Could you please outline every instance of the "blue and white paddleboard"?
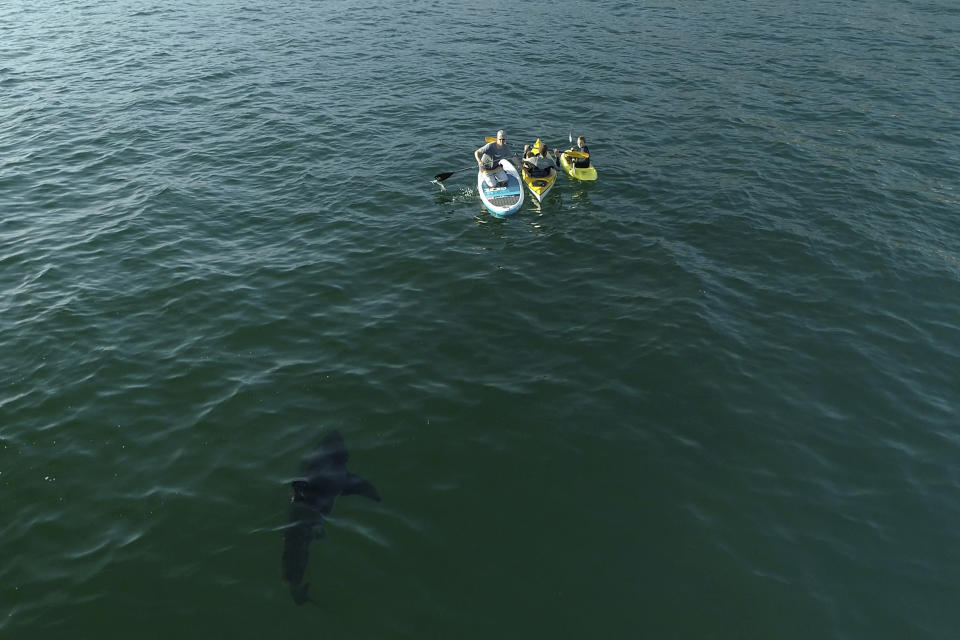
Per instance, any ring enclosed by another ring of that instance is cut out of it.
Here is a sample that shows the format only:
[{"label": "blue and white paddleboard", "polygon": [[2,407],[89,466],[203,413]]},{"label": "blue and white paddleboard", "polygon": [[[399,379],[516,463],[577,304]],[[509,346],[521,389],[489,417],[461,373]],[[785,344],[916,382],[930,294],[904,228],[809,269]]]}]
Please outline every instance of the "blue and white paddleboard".
[{"label": "blue and white paddleboard", "polygon": [[488,187],[485,183],[482,171],[478,171],[478,190],[484,206],[496,217],[503,217],[515,213],[522,206],[524,197],[523,186],[520,175],[514,165],[506,159],[501,159],[500,164],[507,176],[507,185],[499,187]]}]

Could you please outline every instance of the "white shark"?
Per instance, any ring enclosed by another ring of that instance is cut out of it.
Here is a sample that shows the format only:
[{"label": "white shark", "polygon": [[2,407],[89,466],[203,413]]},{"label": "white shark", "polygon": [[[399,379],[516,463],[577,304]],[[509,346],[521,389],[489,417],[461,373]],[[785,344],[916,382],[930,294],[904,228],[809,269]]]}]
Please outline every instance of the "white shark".
[{"label": "white shark", "polygon": [[380,502],[380,497],[376,489],[365,479],[348,471],[346,467],[349,455],[342,437],[336,429],[327,435],[312,454],[303,461],[301,477],[291,483],[293,495],[290,505],[288,523],[284,530],[284,542],[282,558],[282,577],[289,585],[292,597],[297,604],[312,601],[308,592],[310,584],[304,582],[309,556],[309,547],[314,540],[324,536],[322,520],[331,513],[337,498],[342,495],[361,495]]}]

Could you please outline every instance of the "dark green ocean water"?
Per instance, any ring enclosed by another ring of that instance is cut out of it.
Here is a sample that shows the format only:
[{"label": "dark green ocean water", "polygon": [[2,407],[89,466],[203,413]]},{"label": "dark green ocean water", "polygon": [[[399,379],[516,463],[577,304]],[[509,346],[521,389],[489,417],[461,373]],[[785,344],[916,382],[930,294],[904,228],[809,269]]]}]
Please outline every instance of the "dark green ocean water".
[{"label": "dark green ocean water", "polygon": [[[960,636],[960,7],[952,0],[721,1],[490,3],[289,0],[37,2],[0,3],[0,639],[441,638],[949,639]],[[456,173],[441,192],[432,175],[472,166],[472,151],[500,127],[516,149],[540,136],[552,147],[585,134],[601,178],[589,185],[562,178],[545,203],[500,221],[483,212],[472,169]],[[351,450],[351,469],[372,480],[384,502],[343,497],[312,550],[308,574],[318,606],[296,606],[281,579],[280,559],[290,488],[302,459],[329,429],[339,429]]]}]

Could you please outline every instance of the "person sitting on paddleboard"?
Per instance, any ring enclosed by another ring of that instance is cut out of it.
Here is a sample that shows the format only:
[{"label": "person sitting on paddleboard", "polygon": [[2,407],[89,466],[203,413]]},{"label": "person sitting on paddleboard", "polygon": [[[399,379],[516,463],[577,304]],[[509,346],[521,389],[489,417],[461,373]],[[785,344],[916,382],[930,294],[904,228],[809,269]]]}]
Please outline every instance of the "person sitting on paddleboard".
[{"label": "person sitting on paddleboard", "polygon": [[[589,149],[586,144],[585,139],[582,135],[577,138],[578,149],[571,148],[570,151],[578,151],[589,155]],[[585,168],[590,166],[590,158],[573,158],[573,166],[577,168]],[[557,149],[553,150],[559,157],[559,153]]]},{"label": "person sitting on paddleboard", "polygon": [[486,144],[475,151],[475,158],[482,171],[485,183],[491,187],[507,182],[507,175],[500,165],[500,160],[512,155],[505,138],[504,130],[498,130],[497,135],[497,141]]},{"label": "person sitting on paddleboard", "polygon": [[529,145],[525,145],[524,150],[524,163],[532,177],[546,177],[549,173],[550,168],[557,169],[555,158],[549,154],[545,144],[541,143],[539,149],[539,153],[533,153]]}]

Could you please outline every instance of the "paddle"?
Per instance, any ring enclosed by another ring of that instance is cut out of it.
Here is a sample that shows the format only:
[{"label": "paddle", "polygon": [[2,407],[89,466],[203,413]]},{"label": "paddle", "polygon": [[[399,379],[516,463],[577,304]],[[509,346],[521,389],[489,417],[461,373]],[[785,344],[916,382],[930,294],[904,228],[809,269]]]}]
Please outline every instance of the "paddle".
[{"label": "paddle", "polygon": [[[441,183],[456,173],[468,170],[469,169],[477,169],[476,165],[472,165],[472,166],[457,170],[449,172],[440,173],[434,176],[434,182]],[[496,142],[497,138],[494,136],[485,136],[485,142],[489,143]]]},{"label": "paddle", "polygon": [[440,173],[434,176],[434,180],[441,183],[456,173],[472,169],[476,170],[478,165],[474,164],[469,167],[449,172]]}]

